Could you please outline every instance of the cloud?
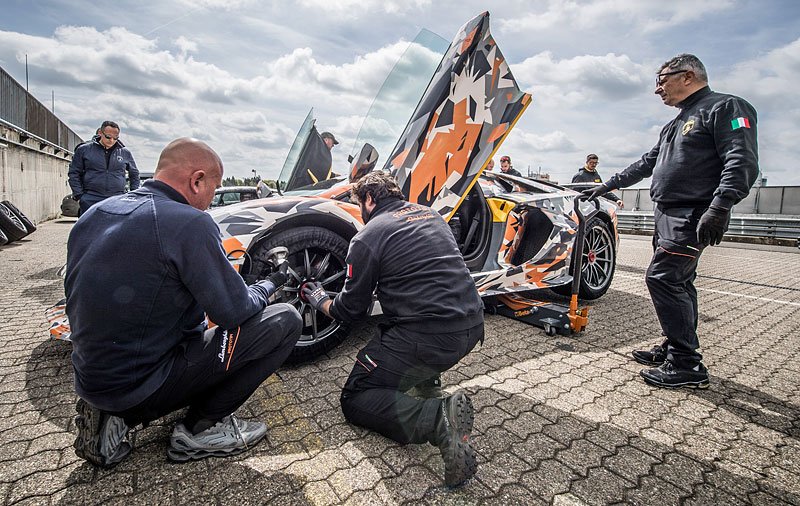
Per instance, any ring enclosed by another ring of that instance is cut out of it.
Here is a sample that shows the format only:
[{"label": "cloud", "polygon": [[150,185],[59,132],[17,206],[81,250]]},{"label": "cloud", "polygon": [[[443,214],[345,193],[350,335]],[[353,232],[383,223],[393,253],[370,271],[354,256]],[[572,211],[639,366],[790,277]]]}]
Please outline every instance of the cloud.
[{"label": "cloud", "polygon": [[382,12],[390,14],[398,14],[421,9],[431,4],[431,0],[344,0],[338,0],[334,1],[326,0],[300,0],[299,4],[306,8],[323,12],[334,13],[340,16],[355,18],[362,17],[365,13],[374,12]]},{"label": "cloud", "polygon": [[[635,2],[629,2],[618,0],[602,0],[590,2],[571,0],[550,0],[543,11],[527,9],[528,13],[522,16],[497,20],[501,30],[513,33],[552,30],[560,30],[564,25],[581,30],[603,27],[610,23],[616,24],[622,22],[643,32],[660,31],[674,26],[701,19],[711,13],[727,10],[735,6],[735,0],[672,0],[668,2],[657,0],[642,0]],[[591,38],[592,34],[588,32],[587,37]]]},{"label": "cloud", "polygon": [[545,51],[528,58],[518,64],[514,64],[512,70],[519,84],[533,93],[534,99],[548,107],[573,106],[589,100],[610,100],[617,101],[639,95],[652,75],[652,71],[639,64],[635,63],[626,55],[619,55],[612,53],[600,56],[592,55],[583,55],[565,59],[555,60],[551,52]]}]

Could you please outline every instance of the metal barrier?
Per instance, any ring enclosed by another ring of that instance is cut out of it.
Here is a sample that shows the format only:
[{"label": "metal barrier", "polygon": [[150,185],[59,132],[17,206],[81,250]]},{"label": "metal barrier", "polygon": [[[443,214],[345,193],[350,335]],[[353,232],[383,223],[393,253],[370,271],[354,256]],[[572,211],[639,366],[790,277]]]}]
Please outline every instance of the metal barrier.
[{"label": "metal barrier", "polygon": [[[731,219],[729,229],[726,233],[726,237],[755,237],[773,240],[800,240],[800,216],[774,215],[769,216],[734,214]],[[629,211],[619,210],[617,213],[620,232],[647,233],[652,233],[654,229],[653,213],[645,211]]]},{"label": "metal barrier", "polygon": [[[733,214],[774,215],[781,215],[800,216],[800,186],[762,186],[751,189],[750,194],[733,208]],[[654,207],[649,192],[649,187],[639,189],[629,189],[615,190],[625,204],[625,209],[633,211],[652,211]]]}]

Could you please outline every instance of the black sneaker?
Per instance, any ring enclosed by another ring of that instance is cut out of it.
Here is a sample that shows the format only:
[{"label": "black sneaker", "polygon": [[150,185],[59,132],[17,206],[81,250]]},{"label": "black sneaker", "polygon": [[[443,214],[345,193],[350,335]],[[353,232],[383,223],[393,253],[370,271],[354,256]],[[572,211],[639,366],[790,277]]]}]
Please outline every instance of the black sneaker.
[{"label": "black sneaker", "polygon": [[130,453],[132,448],[127,438],[129,429],[122,418],[108,414],[90,405],[84,400],[79,398],[76,404],[77,415],[75,421],[78,433],[74,445],[76,455],[100,467],[112,467],[126,458]]},{"label": "black sneaker", "polygon": [[458,392],[442,400],[436,428],[437,445],[440,450],[445,466],[445,482],[447,486],[454,487],[462,484],[474,475],[477,470],[477,462],[475,453],[469,441],[474,421],[474,411],[471,400],[464,392]]},{"label": "black sneaker", "polygon": [[406,394],[410,396],[426,399],[439,399],[444,398],[444,393],[442,389],[441,376],[437,375],[432,378],[421,383],[410,389]]},{"label": "black sneaker", "polygon": [[642,370],[640,374],[646,383],[659,387],[670,388],[678,388],[683,387],[704,389],[709,387],[709,377],[706,367],[701,363],[690,369],[679,369],[671,361],[665,361],[662,365],[656,368]]},{"label": "black sneaker", "polygon": [[632,355],[635,361],[641,364],[655,367],[659,366],[665,362],[667,355],[667,345],[666,342],[664,344],[655,346],[649,350],[633,350]]}]

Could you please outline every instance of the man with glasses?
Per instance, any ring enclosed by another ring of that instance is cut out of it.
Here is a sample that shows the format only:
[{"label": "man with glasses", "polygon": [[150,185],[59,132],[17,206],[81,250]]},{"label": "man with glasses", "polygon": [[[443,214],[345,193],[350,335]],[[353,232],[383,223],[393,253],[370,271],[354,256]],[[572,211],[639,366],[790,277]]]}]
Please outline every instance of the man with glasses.
[{"label": "man with glasses", "polygon": [[[591,183],[598,184],[603,182],[602,179],[597,171],[597,166],[599,163],[599,158],[597,154],[592,153],[587,156],[585,165],[579,169],[575,176],[572,179],[571,183]],[[624,204],[622,200],[617,197],[614,193],[609,192],[603,196],[614,201],[618,207],[623,208]]]},{"label": "man with glasses", "polygon": [[639,373],[647,383],[661,387],[707,388],[709,381],[708,372],[702,362],[697,334],[698,312],[697,293],[693,283],[699,258],[705,247],[719,244],[728,226],[732,207],[747,196],[758,174],[756,111],[747,101],[736,96],[714,92],[709,88],[706,70],[701,61],[692,54],[681,54],[662,64],[656,77],[655,91],[665,105],[676,107],[681,112],[662,129],[657,144],[640,159],[599,187],[583,192],[594,198],[611,190],[631,186],[646,177],[653,177],[650,192],[654,204],[655,233],[653,238],[654,254],[646,275],[646,282],[666,340],[649,350],[634,350],[633,357],[637,362],[652,367]]},{"label": "man with glasses", "polygon": [[125,172],[129,175],[131,191],[140,187],[139,171],[131,153],[119,139],[120,129],[117,123],[110,121],[104,121],[93,139],[77,146],[68,172],[68,179],[73,198],[78,201],[81,215],[94,204],[114,195],[125,193]]}]

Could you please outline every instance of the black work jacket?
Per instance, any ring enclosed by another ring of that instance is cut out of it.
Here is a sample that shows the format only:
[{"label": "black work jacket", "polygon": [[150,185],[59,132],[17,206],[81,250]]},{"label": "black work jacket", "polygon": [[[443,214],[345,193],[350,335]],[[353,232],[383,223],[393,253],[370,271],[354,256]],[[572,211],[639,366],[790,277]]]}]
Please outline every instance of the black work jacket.
[{"label": "black work jacket", "polygon": [[665,207],[699,207],[711,204],[728,209],[746,197],[758,174],[757,123],[756,110],[746,101],[736,96],[713,92],[706,86],[691,95],[678,105],[680,113],[662,129],[657,144],[639,160],[611,178],[606,184],[611,189],[628,187],[652,175],[651,196],[653,201]]},{"label": "black work jacket", "polygon": [[336,296],[330,308],[331,315],[341,321],[351,321],[366,317],[375,292],[385,315],[390,323],[425,332],[449,331],[454,332],[468,329],[483,321],[483,304],[449,227],[439,214],[428,207],[396,199],[387,199],[378,204],[364,228],[351,240],[347,256],[348,274],[343,290]]}]

